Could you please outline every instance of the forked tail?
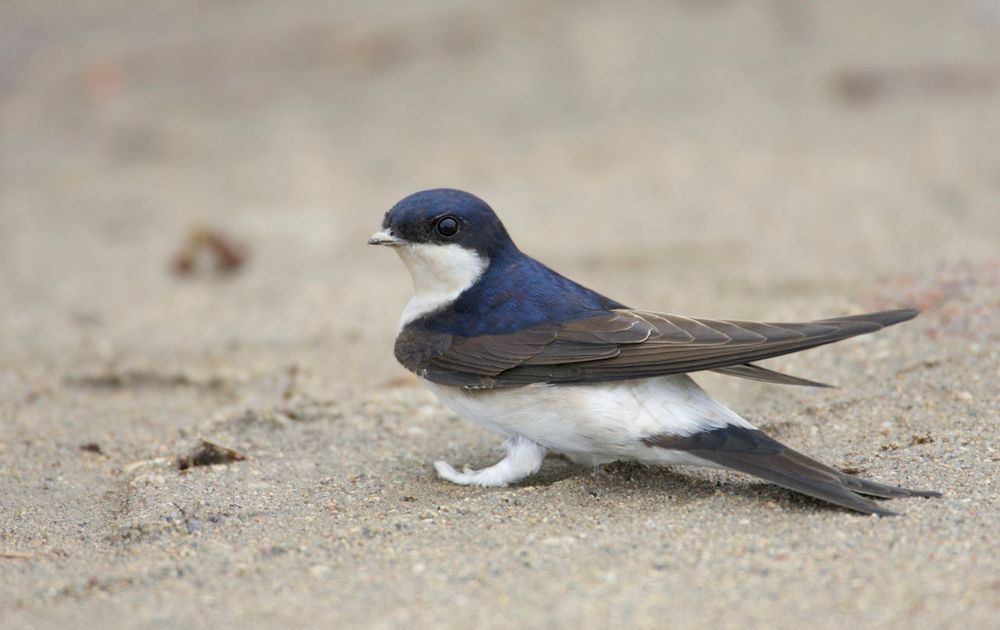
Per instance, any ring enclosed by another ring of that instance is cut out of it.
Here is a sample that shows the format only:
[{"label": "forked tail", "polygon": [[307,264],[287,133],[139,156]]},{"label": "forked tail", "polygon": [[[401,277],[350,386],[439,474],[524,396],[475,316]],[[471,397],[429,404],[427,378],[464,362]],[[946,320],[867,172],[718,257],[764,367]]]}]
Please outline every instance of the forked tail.
[{"label": "forked tail", "polygon": [[664,435],[652,436],[643,440],[647,445],[674,450],[680,450],[717,465],[752,475],[797,492],[855,511],[886,516],[897,514],[860,495],[884,498],[915,497],[936,497],[941,495],[936,491],[914,490],[882,484],[837,471],[794,450],[769,437],[760,430],[729,425],[725,427],[682,437]]}]

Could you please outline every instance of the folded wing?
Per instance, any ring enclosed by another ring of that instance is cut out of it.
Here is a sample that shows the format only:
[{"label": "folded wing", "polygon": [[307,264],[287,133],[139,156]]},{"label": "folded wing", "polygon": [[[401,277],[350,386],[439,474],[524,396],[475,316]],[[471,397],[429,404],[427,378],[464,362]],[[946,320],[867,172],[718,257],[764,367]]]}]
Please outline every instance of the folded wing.
[{"label": "folded wing", "polygon": [[820,385],[816,383],[749,364],[755,361],[788,354],[872,332],[915,317],[916,310],[896,310],[800,323],[771,323],[703,319],[622,309],[604,312],[595,317],[533,327],[508,334],[461,337],[414,328],[405,329],[397,339],[396,354],[402,365],[434,382],[473,388],[511,387],[535,383],[582,383],[632,379],[713,369],[734,376],[787,384]]}]

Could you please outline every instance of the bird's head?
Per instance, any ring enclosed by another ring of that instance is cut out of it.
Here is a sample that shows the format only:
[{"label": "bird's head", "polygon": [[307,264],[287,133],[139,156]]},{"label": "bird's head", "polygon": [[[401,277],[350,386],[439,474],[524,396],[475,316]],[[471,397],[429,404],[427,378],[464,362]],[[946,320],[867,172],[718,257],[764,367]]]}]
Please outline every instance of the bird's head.
[{"label": "bird's head", "polygon": [[455,245],[475,252],[482,257],[489,258],[499,250],[510,245],[510,239],[503,225],[488,204],[474,195],[454,189],[433,189],[412,194],[400,201],[385,214],[381,230],[371,237],[368,244],[398,247],[427,245],[432,246],[444,246]]},{"label": "bird's head", "polygon": [[504,253],[516,250],[504,226],[489,205],[474,195],[454,189],[433,189],[412,194],[400,201],[385,214],[381,229],[369,239],[368,244],[389,246],[397,252],[410,271],[417,296],[456,296],[476,282],[494,259]]}]

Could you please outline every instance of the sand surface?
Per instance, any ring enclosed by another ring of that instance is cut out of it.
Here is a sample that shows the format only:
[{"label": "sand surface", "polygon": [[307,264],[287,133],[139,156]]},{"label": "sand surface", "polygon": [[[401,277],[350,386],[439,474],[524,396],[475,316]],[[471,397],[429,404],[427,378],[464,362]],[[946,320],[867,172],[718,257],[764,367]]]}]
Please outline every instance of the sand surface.
[{"label": "sand surface", "polygon": [[[7,2],[0,7],[0,625],[7,628],[272,627],[1000,627],[1000,443],[1000,4],[994,0],[863,2],[480,3],[249,2]],[[483,466],[497,459],[498,438],[451,415],[394,362],[390,348],[410,280],[392,253],[363,245],[387,208],[409,192],[433,186],[465,187],[493,204],[522,248],[575,279],[635,306],[703,316],[792,321],[902,305],[924,309],[920,319],[873,336],[767,363],[840,386],[832,390],[782,388],[705,375],[700,382],[778,438],[835,466],[890,483],[941,490],[943,499],[893,501],[906,515],[886,520],[847,513],[736,474],[615,464],[594,472],[551,458],[537,477],[510,489],[462,489],[435,478],[432,460]],[[216,274],[199,259],[188,276],[171,267],[190,232],[203,224],[246,246],[246,262],[230,274]],[[244,461],[177,469],[202,439],[239,451]]]}]

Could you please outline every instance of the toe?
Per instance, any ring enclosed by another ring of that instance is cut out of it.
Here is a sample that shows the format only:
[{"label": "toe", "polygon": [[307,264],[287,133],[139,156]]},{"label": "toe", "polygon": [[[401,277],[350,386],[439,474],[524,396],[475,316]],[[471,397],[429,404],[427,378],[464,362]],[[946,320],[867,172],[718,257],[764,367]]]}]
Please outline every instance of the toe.
[{"label": "toe", "polygon": [[436,461],[434,464],[435,469],[439,477],[460,485],[468,485],[470,482],[468,476],[458,472],[451,465],[444,461]]},{"label": "toe", "polygon": [[444,461],[440,460],[434,462],[434,467],[438,474],[443,477],[453,476],[457,474],[457,471],[448,463]]}]

